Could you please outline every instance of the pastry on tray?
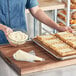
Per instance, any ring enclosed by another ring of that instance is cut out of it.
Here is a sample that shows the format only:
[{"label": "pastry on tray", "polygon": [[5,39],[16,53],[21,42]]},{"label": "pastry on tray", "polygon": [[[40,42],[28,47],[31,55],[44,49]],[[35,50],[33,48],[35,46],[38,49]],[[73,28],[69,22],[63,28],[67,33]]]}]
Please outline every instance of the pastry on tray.
[{"label": "pastry on tray", "polygon": [[60,32],[62,33],[58,33],[55,35],[65,42],[71,46],[71,47],[76,48],[76,36],[69,32]]},{"label": "pastry on tray", "polygon": [[52,45],[50,45],[51,48],[55,50],[61,50],[59,49],[69,48],[70,46],[63,42],[59,43],[56,43]]},{"label": "pastry on tray", "polygon": [[55,51],[58,52],[59,55],[63,56],[72,55],[76,54],[76,50],[70,47],[71,48],[65,48],[58,50]]},{"label": "pastry on tray", "polygon": [[41,41],[53,39],[57,38],[53,35],[43,35],[41,36],[37,36],[37,39]]},{"label": "pastry on tray", "polygon": [[[74,47],[76,46],[76,39],[72,33],[68,32],[62,32],[58,33],[54,35],[49,35],[37,36],[36,39],[37,39],[42,43],[40,44],[45,44],[43,45],[48,46],[46,47],[51,49],[59,55],[62,56],[66,56],[76,54],[76,51],[73,47]],[[70,46],[74,46],[72,47]],[[55,35],[56,35],[56,36],[55,37]],[[73,40],[74,40],[74,41],[73,42]]]},{"label": "pastry on tray", "polygon": [[73,36],[73,34],[69,32],[65,31],[67,32],[60,32],[55,34],[60,37],[61,36]]},{"label": "pastry on tray", "polygon": [[45,40],[42,42],[45,44],[51,44],[60,43],[62,41],[60,39],[56,38],[55,39]]},{"label": "pastry on tray", "polygon": [[52,51],[54,51],[60,55],[60,56],[64,56],[69,55],[76,54],[76,53],[75,49],[74,49],[67,44],[62,41],[54,42],[51,43],[49,39],[48,41],[45,45],[52,49],[54,50]]},{"label": "pastry on tray", "polygon": [[67,43],[71,46],[76,49],[76,40],[74,41],[72,41],[68,40]]}]

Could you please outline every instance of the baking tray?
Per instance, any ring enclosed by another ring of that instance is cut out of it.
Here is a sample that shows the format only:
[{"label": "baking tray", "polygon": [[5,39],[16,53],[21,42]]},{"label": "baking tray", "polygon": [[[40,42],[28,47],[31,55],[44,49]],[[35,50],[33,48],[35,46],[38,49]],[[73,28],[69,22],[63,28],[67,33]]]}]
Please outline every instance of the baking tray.
[{"label": "baking tray", "polygon": [[65,60],[69,59],[76,58],[76,55],[72,55],[63,57],[57,54],[58,53],[54,53],[51,51],[47,49],[49,48],[47,48],[40,43],[35,37],[33,40],[32,38],[32,41],[42,48],[47,52],[56,58],[56,59],[61,60]]}]

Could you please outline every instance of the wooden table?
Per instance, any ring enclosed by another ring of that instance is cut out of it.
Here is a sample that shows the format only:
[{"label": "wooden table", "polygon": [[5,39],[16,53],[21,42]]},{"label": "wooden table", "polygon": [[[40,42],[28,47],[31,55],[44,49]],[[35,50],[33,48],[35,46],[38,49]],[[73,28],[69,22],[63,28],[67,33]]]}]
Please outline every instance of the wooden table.
[{"label": "wooden table", "polygon": [[65,8],[65,4],[61,2],[60,2],[57,0],[39,0],[39,5],[42,10],[46,11],[50,10],[61,9]]},{"label": "wooden table", "polygon": [[[25,45],[18,47],[11,47],[10,45],[6,45],[0,46],[0,49],[3,54],[3,57],[0,52],[1,57],[6,61],[4,62],[6,62],[19,74],[21,74],[21,76],[24,75],[31,73],[45,70],[57,68],[66,66],[76,64],[76,57],[75,59],[71,59],[63,61],[60,61],[55,58],[51,55],[46,52],[45,51],[45,50],[35,44],[36,43],[31,42],[27,42]],[[12,56],[14,52],[15,53],[18,49],[21,49],[27,52],[32,51],[30,50],[34,50],[37,56],[44,58],[45,58],[45,61],[43,62],[39,62],[33,63],[27,62],[15,61]]]}]

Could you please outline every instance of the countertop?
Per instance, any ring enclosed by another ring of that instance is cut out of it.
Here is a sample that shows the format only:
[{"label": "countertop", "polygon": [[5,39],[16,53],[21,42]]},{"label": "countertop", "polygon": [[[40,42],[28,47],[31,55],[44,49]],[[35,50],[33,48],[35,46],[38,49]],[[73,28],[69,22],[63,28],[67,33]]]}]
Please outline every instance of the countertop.
[{"label": "countertop", "polygon": [[[37,45],[31,41],[29,42],[28,42],[25,44],[19,47],[13,47],[9,45],[4,45],[0,46],[0,49],[1,51],[4,55],[3,54],[4,58],[3,59],[16,71],[20,74],[23,75],[29,74],[37,72],[46,70],[46,71],[50,69],[50,70],[63,67],[68,66],[75,65],[76,63],[76,57],[75,59],[71,59],[62,61],[58,60],[48,53],[43,49],[41,48]],[[27,52],[32,51],[30,50],[34,50],[37,56],[44,58],[45,58],[45,61],[43,62],[39,62],[33,63],[25,62],[15,61],[12,56],[14,52],[15,53],[18,49],[21,49]],[[7,56],[8,59],[6,59]],[[11,60],[8,60],[9,59]]]}]

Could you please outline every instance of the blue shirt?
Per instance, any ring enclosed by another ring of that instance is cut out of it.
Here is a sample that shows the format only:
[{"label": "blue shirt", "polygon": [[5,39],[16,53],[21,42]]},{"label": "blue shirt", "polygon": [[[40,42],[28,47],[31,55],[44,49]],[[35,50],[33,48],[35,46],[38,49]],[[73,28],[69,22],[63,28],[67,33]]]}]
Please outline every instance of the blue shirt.
[{"label": "blue shirt", "polygon": [[[0,23],[5,25],[13,29],[17,30],[21,30],[26,31],[27,30],[26,25],[25,11],[25,8],[28,9],[38,5],[38,4],[37,0],[0,0]],[[8,42],[3,32],[0,30],[0,44],[8,43]]]}]

